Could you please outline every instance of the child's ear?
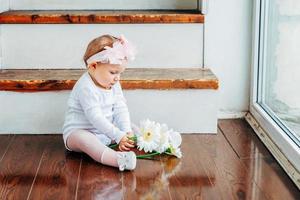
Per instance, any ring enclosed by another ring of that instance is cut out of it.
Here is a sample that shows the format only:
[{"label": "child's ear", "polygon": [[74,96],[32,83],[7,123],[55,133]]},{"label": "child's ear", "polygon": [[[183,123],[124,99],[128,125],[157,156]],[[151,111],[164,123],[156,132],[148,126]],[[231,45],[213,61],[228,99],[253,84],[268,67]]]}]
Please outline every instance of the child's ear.
[{"label": "child's ear", "polygon": [[97,62],[91,62],[93,63],[89,63],[88,67],[94,69],[96,69],[97,65]]}]

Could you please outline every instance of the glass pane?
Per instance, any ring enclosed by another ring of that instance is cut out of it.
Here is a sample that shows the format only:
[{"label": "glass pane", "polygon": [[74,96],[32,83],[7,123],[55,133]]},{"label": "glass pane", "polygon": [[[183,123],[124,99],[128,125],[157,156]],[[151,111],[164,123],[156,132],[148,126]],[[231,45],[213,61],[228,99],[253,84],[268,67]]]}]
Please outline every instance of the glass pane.
[{"label": "glass pane", "polygon": [[288,0],[268,0],[267,13],[265,24],[265,28],[266,34],[264,38],[265,49],[264,53],[263,70],[262,98],[260,103],[273,118],[299,146],[300,142],[300,1]]}]

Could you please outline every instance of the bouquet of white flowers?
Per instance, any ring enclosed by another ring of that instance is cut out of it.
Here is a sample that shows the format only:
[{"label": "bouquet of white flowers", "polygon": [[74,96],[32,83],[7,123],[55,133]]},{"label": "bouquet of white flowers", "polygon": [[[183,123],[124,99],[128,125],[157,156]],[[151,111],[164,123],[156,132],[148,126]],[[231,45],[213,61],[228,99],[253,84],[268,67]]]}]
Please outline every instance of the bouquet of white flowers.
[{"label": "bouquet of white flowers", "polygon": [[180,133],[168,128],[166,124],[160,124],[156,122],[147,119],[141,121],[139,127],[135,127],[134,134],[135,134],[131,139],[135,141],[138,150],[146,152],[146,154],[138,155],[137,154],[137,158],[150,158],[155,155],[164,154],[172,155],[178,158],[183,157],[181,152],[180,147],[182,140]]}]

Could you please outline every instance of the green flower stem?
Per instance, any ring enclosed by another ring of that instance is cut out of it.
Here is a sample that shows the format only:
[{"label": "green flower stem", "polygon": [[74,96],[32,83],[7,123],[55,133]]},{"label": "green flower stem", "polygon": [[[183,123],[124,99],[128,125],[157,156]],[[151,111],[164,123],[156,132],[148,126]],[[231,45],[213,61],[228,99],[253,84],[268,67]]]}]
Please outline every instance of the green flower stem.
[{"label": "green flower stem", "polygon": [[137,158],[140,159],[144,159],[151,158],[153,156],[161,154],[158,152],[154,152],[152,153],[140,155],[137,155]]},{"label": "green flower stem", "polygon": [[119,145],[117,144],[110,144],[109,147],[113,149]]},{"label": "green flower stem", "polygon": [[129,139],[133,141],[135,142],[133,143],[137,143],[137,136],[135,135],[129,138]]},{"label": "green flower stem", "polygon": [[173,155],[174,156],[172,153],[168,152],[163,152],[168,155]]}]

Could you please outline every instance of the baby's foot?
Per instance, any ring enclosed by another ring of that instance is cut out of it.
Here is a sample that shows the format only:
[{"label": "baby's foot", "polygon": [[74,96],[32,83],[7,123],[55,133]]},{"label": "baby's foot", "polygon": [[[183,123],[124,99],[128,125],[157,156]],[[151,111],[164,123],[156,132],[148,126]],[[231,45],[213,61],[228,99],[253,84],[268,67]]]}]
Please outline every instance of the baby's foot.
[{"label": "baby's foot", "polygon": [[129,170],[131,170],[135,169],[136,165],[136,156],[134,152],[130,151],[128,152],[118,152],[117,159],[117,161],[119,168],[120,171],[124,171],[124,169]]}]

